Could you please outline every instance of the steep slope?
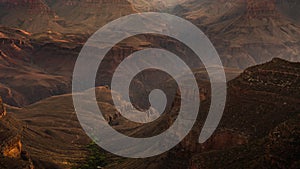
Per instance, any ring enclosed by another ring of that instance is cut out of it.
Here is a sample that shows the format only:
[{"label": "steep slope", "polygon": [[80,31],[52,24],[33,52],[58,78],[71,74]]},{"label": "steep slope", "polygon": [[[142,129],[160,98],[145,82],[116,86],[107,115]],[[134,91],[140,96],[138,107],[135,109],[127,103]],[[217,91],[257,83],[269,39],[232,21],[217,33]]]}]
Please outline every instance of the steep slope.
[{"label": "steep slope", "polygon": [[23,0],[14,0],[10,1],[4,0],[0,0],[0,23],[5,26],[23,29],[30,32],[45,32],[49,30],[62,31],[62,26],[57,23],[58,16],[53,13],[52,11],[44,1],[45,0],[33,0],[29,1]]},{"label": "steep slope", "polygon": [[[263,158],[264,151],[267,150],[271,141],[263,141],[267,138],[275,133],[274,131],[283,124],[292,122],[292,126],[298,123],[293,120],[299,115],[300,108],[299,105],[300,101],[298,89],[299,87],[299,63],[292,63],[279,59],[274,59],[270,62],[247,69],[241,76],[229,82],[228,95],[227,101],[223,117],[217,130],[213,136],[205,144],[197,144],[198,137],[204,121],[210,104],[208,99],[203,101],[199,114],[198,121],[191,132],[180,145],[163,155],[144,160],[128,160],[123,163],[112,164],[112,167],[121,168],[142,168],[148,165],[154,168],[227,168],[272,168],[273,162],[281,165],[281,168],[289,168],[289,166],[296,166],[298,160],[296,155],[299,148],[298,129],[293,127],[286,127],[292,135],[288,136],[292,141],[280,149],[281,142],[279,137],[278,144],[274,143],[272,150],[274,154],[274,159],[268,151],[265,155],[273,160],[266,159],[266,163],[261,163],[258,158]],[[152,126],[143,127],[137,131],[142,135],[144,131],[152,132],[158,129],[153,126],[162,126],[156,123]],[[276,158],[284,151],[290,152],[280,159]],[[246,162],[238,162],[243,158]],[[288,138],[285,139],[288,143]]]},{"label": "steep slope", "polygon": [[87,0],[73,1],[66,0],[58,1],[48,0],[50,1],[42,0],[32,0],[28,1],[24,0],[12,0],[14,1],[0,0],[0,21],[1,25],[22,29],[34,33],[49,32],[47,31],[63,33],[82,33],[91,34],[105,24],[122,16],[137,12],[132,5],[132,4],[125,0],[112,0],[114,1],[101,0],[91,1]]},{"label": "steep slope", "polygon": [[227,18],[230,18],[243,14],[246,6],[246,4],[244,0],[231,0],[227,1],[221,0],[191,0],[184,3],[178,5],[173,9],[172,13],[173,13],[180,16],[185,18],[202,27],[211,23],[218,22],[219,20],[223,20]]},{"label": "steep slope", "polygon": [[[82,164],[88,155],[88,151],[87,147],[91,142],[79,124],[74,108],[71,94],[51,97],[26,107],[19,109],[9,109],[8,111],[13,113],[17,118],[23,121],[27,125],[23,133],[24,149],[29,152],[33,160],[34,165],[38,168],[72,168]],[[105,109],[105,118],[112,124],[115,122],[116,118],[120,116],[112,105],[112,101],[110,97],[110,90],[105,87],[99,87],[97,90],[97,95],[99,99],[99,105]],[[127,125],[128,129],[136,126]],[[128,107],[125,103],[123,108]],[[91,100],[87,100],[88,103]],[[123,130],[127,130],[124,127]],[[91,121],[93,117],[91,116]]]},{"label": "steep slope", "polygon": [[[298,168],[299,164],[299,159],[298,155],[300,150],[299,144],[300,140],[299,138],[300,130],[299,122],[300,118],[299,113],[298,115],[280,124],[273,129],[262,139],[256,141],[248,145],[244,146],[237,147],[221,151],[210,152],[205,154],[201,154],[194,156],[191,163],[192,165],[191,169],[198,168],[227,168],[231,169],[238,168],[280,168],[287,168],[294,169]],[[218,160],[218,163],[214,162]]]},{"label": "steep slope", "polygon": [[267,17],[263,19],[256,18],[261,16],[253,16],[246,15],[245,17],[241,17],[236,20],[231,20],[226,23],[216,24],[208,28],[212,31],[208,34],[214,34],[212,40],[219,51],[221,51],[222,59],[225,65],[230,66],[244,68],[257,64],[263,63],[270,60],[275,56],[292,61],[299,61],[299,47],[300,27],[294,24],[279,18]]},{"label": "steep slope", "polygon": [[[209,168],[221,168],[225,166],[244,166],[249,169],[248,163],[239,163],[237,159],[243,158],[247,161],[253,161],[266,155],[267,159],[266,163],[257,162],[255,166],[260,168],[264,165],[272,167],[273,165],[268,158],[274,158],[275,162],[285,167],[294,166],[297,159],[295,155],[299,141],[297,131],[294,127],[297,122],[295,117],[299,116],[300,109],[299,105],[300,101],[298,89],[300,84],[299,63],[292,63],[279,59],[275,59],[265,64],[249,68],[239,77],[229,82],[227,104],[220,125],[214,135],[205,144],[198,144],[197,140],[210,104],[209,95],[202,102],[198,120],[190,134],[177,146],[170,151],[162,155],[145,159],[124,159],[105,152],[106,158],[109,162],[107,168],[114,168],[186,168],[198,167]],[[16,110],[11,110],[17,117],[26,123],[28,128],[24,133],[24,142],[28,151],[32,156],[35,163],[41,166],[46,165],[62,167],[70,166],[82,161],[86,155],[85,147],[90,141],[81,129],[74,112],[71,95],[64,95],[50,98],[24,108]],[[164,116],[152,123],[144,125],[132,123],[122,117],[113,107],[109,89],[101,86],[96,92],[101,109],[105,110],[105,117],[112,127],[121,132],[130,136],[140,137],[151,136],[161,132],[168,128],[176,117],[176,112],[170,117]],[[275,139],[274,135],[278,130],[285,133],[286,139]],[[290,152],[278,161],[272,154],[276,155],[286,151]],[[281,146],[285,141],[290,142],[285,146]],[[47,158],[48,154],[53,154],[51,159]],[[175,104],[175,109],[180,105]],[[214,161],[220,161],[220,165]],[[287,134],[285,129],[290,130]],[[281,161],[291,159],[285,162]]]},{"label": "steep slope", "polygon": [[149,11],[166,11],[171,9],[175,6],[189,0],[129,0],[135,7],[137,9],[140,11],[146,12]]},{"label": "steep slope", "polygon": [[53,1],[49,0],[51,1],[47,1],[50,7],[62,20],[65,30],[64,32],[73,32],[80,33],[84,32],[90,34],[94,33],[94,32],[107,23],[120,17],[137,12],[133,5],[126,0],[95,0],[91,1],[87,0],[73,1],[65,0],[57,1]]},{"label": "steep slope", "polygon": [[300,6],[300,2],[295,0],[284,0],[286,1],[280,0],[276,0],[278,9],[283,13],[286,17],[295,21],[299,24],[300,24],[300,20],[299,18],[300,14],[299,10]]},{"label": "steep slope", "polygon": [[1,97],[0,98],[0,142],[1,140],[0,147],[0,167],[4,169],[14,168],[18,169],[22,169],[26,168],[29,169],[33,169],[34,167],[32,163],[31,159],[27,152],[23,150],[22,146],[23,146],[21,138],[22,129],[23,125],[20,121],[16,120],[11,114],[6,114],[6,110],[4,105],[3,104]]},{"label": "steep slope", "polygon": [[40,67],[32,63],[34,57],[33,56],[37,48],[34,48],[32,43],[30,41],[30,33],[17,29],[11,29],[4,27],[0,27],[0,40],[1,44],[0,49],[0,67],[1,71],[0,76],[0,92],[3,96],[6,103],[16,106],[20,106],[32,103],[36,101],[56,94],[60,94],[64,93],[68,91],[68,79],[62,76],[52,74],[47,72]]},{"label": "steep slope", "polygon": [[71,96],[67,95],[65,96],[53,97],[24,108],[15,110],[7,110],[13,112],[16,117],[24,122],[26,127],[22,135],[24,144],[24,149],[29,152],[32,158],[34,165],[38,168],[72,168],[77,163],[81,163],[85,158],[87,154],[86,146],[91,142],[85,134],[77,120],[72,104]]},{"label": "steep slope", "polygon": [[[299,6],[299,1],[289,0],[284,1],[282,0],[265,0],[261,1],[251,0],[250,1],[244,0],[231,0],[227,1],[221,0],[214,0],[210,1],[206,0],[189,0],[187,1],[176,5],[172,12],[177,15],[182,16],[190,20],[195,21],[199,24],[203,24],[204,25],[215,22],[218,20],[220,21],[228,19],[228,17],[234,17],[230,15],[240,15],[244,13],[247,9],[247,2],[251,3],[258,7],[252,8],[250,6],[250,10],[254,10],[259,8],[265,12],[267,11],[263,9],[269,8],[270,9],[275,7],[282,14],[288,19],[295,21],[299,23],[299,10],[297,10]],[[269,2],[275,2],[271,6]]]},{"label": "steep slope", "polygon": [[274,57],[278,57],[292,61],[299,61],[299,48],[300,26],[294,21],[287,17],[286,11],[281,10],[282,5],[288,3],[271,0],[257,1],[259,0],[235,1],[225,1],[225,2],[217,0],[210,1],[200,0],[193,0],[195,1],[188,2],[176,8],[180,15],[189,19],[205,31],[217,49],[225,66],[231,67],[235,67],[244,69],[251,66],[269,61]]}]

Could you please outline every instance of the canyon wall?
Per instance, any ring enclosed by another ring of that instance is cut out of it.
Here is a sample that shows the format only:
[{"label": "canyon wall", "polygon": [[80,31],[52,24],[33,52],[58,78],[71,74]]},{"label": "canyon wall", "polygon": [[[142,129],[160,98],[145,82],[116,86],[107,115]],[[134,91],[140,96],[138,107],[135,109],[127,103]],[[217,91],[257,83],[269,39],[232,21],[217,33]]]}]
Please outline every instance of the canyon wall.
[{"label": "canyon wall", "polygon": [[275,0],[259,0],[261,1],[255,0],[247,0],[247,16],[252,18],[256,18],[271,17],[276,18],[280,15],[276,12],[276,4]]}]

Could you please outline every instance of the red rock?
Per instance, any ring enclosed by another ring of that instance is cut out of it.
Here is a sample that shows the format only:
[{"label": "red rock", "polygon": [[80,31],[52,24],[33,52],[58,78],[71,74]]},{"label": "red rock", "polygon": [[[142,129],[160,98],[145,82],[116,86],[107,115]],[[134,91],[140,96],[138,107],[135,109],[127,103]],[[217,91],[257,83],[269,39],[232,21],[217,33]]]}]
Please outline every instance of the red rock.
[{"label": "red rock", "polygon": [[247,0],[247,17],[250,18],[257,18],[259,19],[269,17],[276,18],[279,16],[276,10],[276,7],[275,0]]}]

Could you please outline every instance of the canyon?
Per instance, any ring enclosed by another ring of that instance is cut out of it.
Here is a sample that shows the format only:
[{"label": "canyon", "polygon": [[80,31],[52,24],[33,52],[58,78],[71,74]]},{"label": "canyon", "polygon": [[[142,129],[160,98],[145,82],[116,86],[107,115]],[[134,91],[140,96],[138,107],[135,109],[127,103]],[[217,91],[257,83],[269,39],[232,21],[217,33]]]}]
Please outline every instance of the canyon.
[{"label": "canyon", "polygon": [[[132,3],[125,1],[105,1],[101,0],[93,1],[47,1],[8,1],[3,0],[0,7],[3,12],[1,24],[16,28],[0,27],[1,42],[0,53],[3,64],[1,68],[2,72],[13,71],[14,74],[1,73],[0,91],[7,103],[16,106],[27,105],[50,96],[70,92],[70,83],[74,65],[81,48],[90,35],[98,28],[112,20],[125,15],[138,12]],[[287,4],[276,1],[234,1],[220,1],[192,0],[176,6],[172,13],[183,17],[191,21],[202,29],[210,39],[218,51],[227,72],[229,80],[236,77],[244,68],[269,61],[275,56],[291,61],[299,61],[300,26],[285,17],[290,16],[285,13]],[[103,81],[96,85],[107,85],[113,71],[124,58],[136,51],[152,47],[157,47],[169,50],[181,56],[184,60],[189,61],[189,57],[194,57],[194,53],[181,43],[175,40],[165,37],[148,35],[134,37],[121,42],[110,51],[107,63],[103,71],[99,71],[99,78]],[[199,63],[189,63],[194,70],[204,66]],[[9,19],[14,10],[21,10],[15,19]],[[26,27],[27,19],[36,16],[44,16],[48,18],[33,18]],[[19,85],[19,81],[26,81],[26,91]],[[116,4],[120,5],[119,11],[109,10]],[[37,8],[41,14],[32,14],[31,8]],[[25,24],[11,23],[17,18]],[[27,72],[25,76],[15,76],[21,73]],[[40,25],[34,26],[35,19]],[[35,31],[31,26],[41,29]],[[41,93],[35,97],[34,93]],[[40,20],[46,21],[42,24]],[[102,10],[97,10],[100,6]],[[6,18],[11,21],[6,22]]]},{"label": "canyon", "polygon": [[[178,145],[167,153],[144,160],[126,159],[115,156],[109,153],[104,153],[108,163],[106,168],[143,168],[147,167],[154,168],[181,168],[204,167],[211,168],[225,166],[229,163],[233,166],[239,165],[237,154],[241,157],[257,152],[260,156],[261,143],[265,146],[270,144],[272,147],[266,147],[268,157],[272,158],[282,151],[293,148],[300,148],[292,142],[298,142],[295,134],[288,134],[298,132],[296,119],[299,115],[299,95],[297,90],[299,86],[299,63],[293,63],[276,58],[267,63],[246,69],[242,74],[228,83],[228,98],[224,114],[219,127],[213,136],[204,144],[197,143],[199,134],[205,120],[210,103],[209,95],[202,102],[197,121],[189,135]],[[34,165],[38,167],[46,166],[60,168],[67,168],[82,163],[88,154],[85,146],[91,141],[82,129],[76,117],[70,93],[48,98],[23,108],[8,107],[8,112],[24,123],[25,128],[22,134],[22,148],[29,153]],[[162,116],[150,124],[139,124],[130,122],[119,114],[114,107],[110,96],[111,90],[106,87],[98,87],[96,91],[99,106],[104,110],[106,119],[113,128],[120,132],[133,137],[139,137],[152,136],[162,132],[170,126],[176,118],[179,104],[175,104],[169,112],[171,116]],[[273,134],[284,132],[286,139],[277,139]],[[285,146],[280,149],[280,145],[293,138],[294,140]],[[279,163],[284,166],[295,166],[292,161],[287,164]],[[296,160],[292,154],[285,154],[286,157]],[[212,162],[215,160],[221,161],[221,164]],[[285,86],[285,90],[281,90],[281,86]],[[47,157],[52,153],[52,159]],[[261,163],[257,162],[257,166],[261,166]],[[236,163],[230,163],[233,159]],[[248,150],[248,146],[253,147]],[[271,159],[266,161],[271,163]],[[111,161],[108,159],[116,159]]]},{"label": "canyon", "polygon": [[[57,1],[31,0],[18,0],[10,1],[2,0],[0,3],[0,21],[1,25],[15,28],[19,28],[34,33],[41,33],[51,31],[51,32],[70,33],[70,32],[91,34],[105,24],[122,16],[137,12],[129,2],[125,0],[113,0],[109,1],[103,0],[95,0],[91,1],[87,0],[77,1],[72,2],[68,0]],[[109,10],[114,8],[119,10]]]},{"label": "canyon", "polygon": [[[0,168],[80,168],[92,156],[87,145],[92,144],[92,140],[86,135],[78,121],[73,104],[71,90],[72,72],[79,53],[89,36],[106,23],[125,15],[146,11],[164,11],[187,19],[202,29],[215,46],[222,60],[228,81],[228,97],[223,117],[218,128],[212,137],[205,144],[199,144],[197,141],[211,103],[210,83],[207,71],[200,61],[195,62],[193,58],[197,57],[188,47],[175,39],[157,35],[139,35],[121,41],[110,50],[98,72],[95,87],[99,108],[103,109],[105,120],[117,131],[132,137],[150,137],[161,133],[170,127],[176,119],[180,105],[180,90],[169,91],[170,88],[177,89],[172,78],[155,70],[150,70],[144,74],[138,74],[132,82],[133,86],[130,93],[133,104],[119,98],[122,105],[119,109],[135,112],[134,107],[145,111],[149,106],[148,95],[153,88],[157,87],[168,92],[177,92],[175,97],[167,96],[168,100],[165,112],[156,120],[148,124],[143,124],[132,122],[122,116],[115,108],[111,97],[110,82],[115,70],[121,62],[134,52],[149,48],[166,49],[176,54],[190,66],[197,80],[201,105],[196,123],[189,135],[179,144],[170,151],[158,156],[145,159],[126,159],[111,154],[97,147],[102,154],[104,162],[102,168],[135,168],[139,169],[148,168],[192,169],[199,168],[257,168],[267,166],[274,168],[297,168],[299,147],[300,77],[300,32],[298,6],[298,1],[264,0],[179,0],[180,4],[170,1],[153,0],[149,1],[121,0],[81,0],[77,1],[63,0],[0,0],[0,97],[0,126],[1,143],[0,148]],[[158,111],[150,110],[148,114],[158,116]],[[185,79],[184,71],[179,77]],[[191,91],[188,96],[195,94]],[[139,23],[145,24],[146,20]],[[148,84],[143,81],[153,82]],[[124,78],[122,72],[120,78]]]},{"label": "canyon", "polygon": [[[228,1],[224,2],[220,0],[209,1],[197,0],[189,1],[176,7],[174,12],[181,16],[190,20],[204,31],[210,39],[219,53],[223,64],[227,67],[233,67],[243,69],[258,64],[264,63],[271,60],[275,56],[291,61],[299,61],[299,41],[300,29],[299,25],[282,10],[283,2],[270,0],[260,1],[247,1],[243,0],[239,1]],[[297,4],[297,2],[290,2],[290,7]]]}]

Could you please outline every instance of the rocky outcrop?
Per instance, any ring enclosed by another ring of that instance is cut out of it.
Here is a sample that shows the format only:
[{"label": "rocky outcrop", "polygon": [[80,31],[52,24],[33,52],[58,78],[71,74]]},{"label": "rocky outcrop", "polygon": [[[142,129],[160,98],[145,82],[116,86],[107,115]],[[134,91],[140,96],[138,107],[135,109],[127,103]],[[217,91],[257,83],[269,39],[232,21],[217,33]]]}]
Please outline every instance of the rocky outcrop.
[{"label": "rocky outcrop", "polygon": [[263,138],[250,143],[244,146],[237,147],[224,150],[220,151],[214,151],[194,156],[191,161],[191,169],[204,168],[222,168],[226,169],[245,168],[249,169],[262,168],[285,168],[294,169],[299,168],[299,156],[298,156],[300,148],[299,143],[300,126],[299,125],[299,113],[298,115],[277,125],[276,127],[269,131],[269,133]]},{"label": "rocky outcrop", "polygon": [[252,18],[256,18],[260,19],[268,17],[276,18],[280,16],[276,10],[276,6],[275,1],[277,0],[247,0],[247,17]]},{"label": "rocky outcrop", "polygon": [[284,96],[292,96],[296,98],[300,98],[299,88],[300,74],[299,72],[300,68],[297,63],[291,63],[284,60],[278,58],[274,58],[269,62],[262,65],[253,67],[245,70],[237,80],[236,78],[234,85],[239,88],[248,86],[248,89],[251,89],[257,91],[270,92],[283,95]]},{"label": "rocky outcrop", "polygon": [[[299,151],[299,118],[299,91],[299,69],[300,64],[288,62],[277,58],[267,63],[249,68],[237,78],[228,83],[228,94],[226,106],[222,119],[217,129],[210,139],[203,144],[198,144],[197,141],[202,126],[201,122],[195,124],[195,127],[187,137],[175,148],[171,151],[166,163],[176,161],[173,168],[208,168],[297,168],[298,161],[296,155]],[[206,115],[202,115],[208,105],[204,102],[199,113],[199,121],[206,119]]]},{"label": "rocky outcrop", "polygon": [[22,145],[20,138],[20,135],[18,135],[11,138],[7,138],[9,139],[2,141],[5,143],[1,145],[1,152],[3,155],[3,156],[11,158],[16,158],[16,159],[21,157]]},{"label": "rocky outcrop", "polygon": [[10,115],[6,115],[6,113],[1,97],[0,99],[0,110],[1,114],[0,123],[0,168],[4,168],[29,169],[33,169],[34,167],[30,157],[26,152],[22,150],[21,133],[22,128],[20,123],[12,117]]},{"label": "rocky outcrop", "polygon": [[[260,83],[252,83],[252,88],[246,79],[257,78],[263,78],[265,82],[270,82],[279,84],[283,83],[274,79],[282,77],[285,82],[290,76],[296,79],[293,74],[299,74],[299,63],[290,63],[276,58],[272,62],[247,69],[247,71],[252,72],[250,77],[242,75],[229,83],[228,87],[228,97],[225,110],[219,126],[212,138],[203,144],[198,144],[198,139],[200,131],[206,118],[206,112],[210,106],[209,99],[203,102],[199,111],[197,122],[189,135],[177,146],[163,155],[147,159],[146,161],[133,159],[114,160],[110,163],[115,163],[116,167],[106,167],[110,168],[179,168],[186,169],[191,167],[198,168],[246,168],[244,166],[255,157],[258,149],[258,153],[265,152],[259,148],[269,144],[262,144],[261,140],[268,136],[270,132],[280,124],[289,119],[294,117],[296,113],[300,111],[299,104],[298,93],[286,95],[275,90],[272,92],[273,87],[269,86],[270,91],[266,92],[259,88]],[[64,95],[47,99],[19,111],[16,115],[21,119],[28,122],[30,131],[26,132],[24,140],[30,153],[35,160],[46,161],[56,163],[60,166],[67,166],[61,163],[66,162],[73,163],[80,160],[84,151],[78,146],[87,143],[79,140],[86,137],[78,123],[72,102],[72,95]],[[96,94],[99,98],[99,106],[103,111],[106,118],[115,129],[129,136],[146,138],[149,134],[151,136],[164,131],[172,124],[173,119],[162,118],[152,124],[138,125],[131,124],[124,120],[120,119],[119,115],[113,107],[110,95],[109,87],[103,87],[96,90]],[[260,70],[266,70],[271,71],[278,70],[282,74],[264,76]],[[273,151],[284,152],[285,146],[282,151],[279,146],[273,146],[270,141],[271,148],[266,150],[271,151],[273,156]],[[276,138],[277,129],[269,137],[276,142],[281,142],[281,140]],[[299,88],[299,84],[297,81],[291,84],[293,88]],[[288,152],[295,154],[295,151],[291,148],[287,147]],[[49,141],[58,146],[58,147],[49,146]],[[232,167],[223,164],[230,164],[241,165]],[[289,135],[285,133],[279,133],[280,137]],[[284,141],[290,141],[295,146],[294,140],[285,139]],[[67,120],[58,120],[66,117],[70,118]],[[53,155],[51,159],[47,158],[49,154]],[[251,147],[258,142],[258,147]],[[171,117],[176,119],[176,113]],[[277,159],[274,156],[270,159]],[[216,161],[221,162],[220,166]],[[154,166],[148,167],[149,164]],[[288,129],[291,127],[284,127]],[[118,159],[118,157],[112,157]]]}]

